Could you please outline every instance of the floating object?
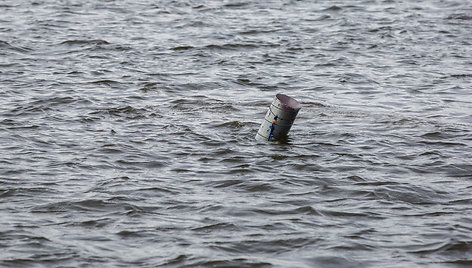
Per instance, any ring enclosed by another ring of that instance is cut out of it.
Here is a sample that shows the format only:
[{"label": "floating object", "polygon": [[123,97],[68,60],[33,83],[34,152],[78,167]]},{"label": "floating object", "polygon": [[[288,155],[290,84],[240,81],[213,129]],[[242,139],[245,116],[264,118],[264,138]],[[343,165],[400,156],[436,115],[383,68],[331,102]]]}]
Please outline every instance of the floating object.
[{"label": "floating object", "polygon": [[276,140],[285,137],[288,133],[301,107],[298,101],[286,95],[282,94],[277,94],[274,99],[267,112],[265,117],[255,138],[259,141],[267,141]]}]

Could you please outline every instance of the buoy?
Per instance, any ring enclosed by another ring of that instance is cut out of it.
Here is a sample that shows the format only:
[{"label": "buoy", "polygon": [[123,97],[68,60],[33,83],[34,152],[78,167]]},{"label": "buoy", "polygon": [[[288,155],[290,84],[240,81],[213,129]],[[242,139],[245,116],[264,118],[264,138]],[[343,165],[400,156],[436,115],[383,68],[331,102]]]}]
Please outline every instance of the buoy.
[{"label": "buoy", "polygon": [[277,94],[274,99],[268,110],[264,119],[257,133],[255,138],[259,141],[267,141],[276,140],[285,137],[288,133],[301,107],[298,101],[286,95],[282,94]]}]

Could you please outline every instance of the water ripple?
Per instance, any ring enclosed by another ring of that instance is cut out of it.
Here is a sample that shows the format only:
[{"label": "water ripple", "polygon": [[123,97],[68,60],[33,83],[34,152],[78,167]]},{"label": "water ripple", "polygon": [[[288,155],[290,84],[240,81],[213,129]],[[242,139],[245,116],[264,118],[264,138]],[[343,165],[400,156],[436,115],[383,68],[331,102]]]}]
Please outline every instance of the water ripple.
[{"label": "water ripple", "polygon": [[[3,2],[0,23],[0,201],[1,267],[63,266],[164,267],[463,267],[471,264],[470,210],[472,126],[470,88],[471,45],[470,4],[463,1],[423,1],[399,4],[391,1],[312,2],[276,0],[265,3],[253,1],[184,1],[164,0],[129,3],[108,1],[52,1]],[[275,94],[281,92],[297,98],[303,106],[288,138],[268,143],[258,143],[253,138]]]}]

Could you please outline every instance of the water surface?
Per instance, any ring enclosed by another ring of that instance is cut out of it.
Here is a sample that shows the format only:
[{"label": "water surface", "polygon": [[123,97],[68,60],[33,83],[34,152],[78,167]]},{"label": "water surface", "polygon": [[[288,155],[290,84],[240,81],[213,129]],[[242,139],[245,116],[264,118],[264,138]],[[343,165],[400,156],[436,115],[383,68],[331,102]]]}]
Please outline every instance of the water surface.
[{"label": "water surface", "polygon": [[[169,0],[113,1],[4,1],[0,6],[0,267],[447,267],[469,267],[472,263],[472,198],[472,94],[472,5],[467,1],[372,1],[295,1],[291,0],[253,1],[173,1]],[[253,139],[273,98],[279,92],[296,98],[303,105],[287,140],[265,144]]]}]

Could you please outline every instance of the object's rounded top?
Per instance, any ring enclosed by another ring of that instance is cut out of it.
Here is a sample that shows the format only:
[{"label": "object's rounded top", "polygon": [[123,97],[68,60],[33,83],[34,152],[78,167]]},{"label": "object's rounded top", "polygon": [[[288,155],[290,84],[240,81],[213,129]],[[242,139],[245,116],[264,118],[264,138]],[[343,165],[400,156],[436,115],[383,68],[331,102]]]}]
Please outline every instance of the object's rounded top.
[{"label": "object's rounded top", "polygon": [[295,110],[299,110],[301,107],[300,103],[296,100],[286,95],[280,93],[276,95],[276,97],[282,104],[284,106],[291,109]]}]

